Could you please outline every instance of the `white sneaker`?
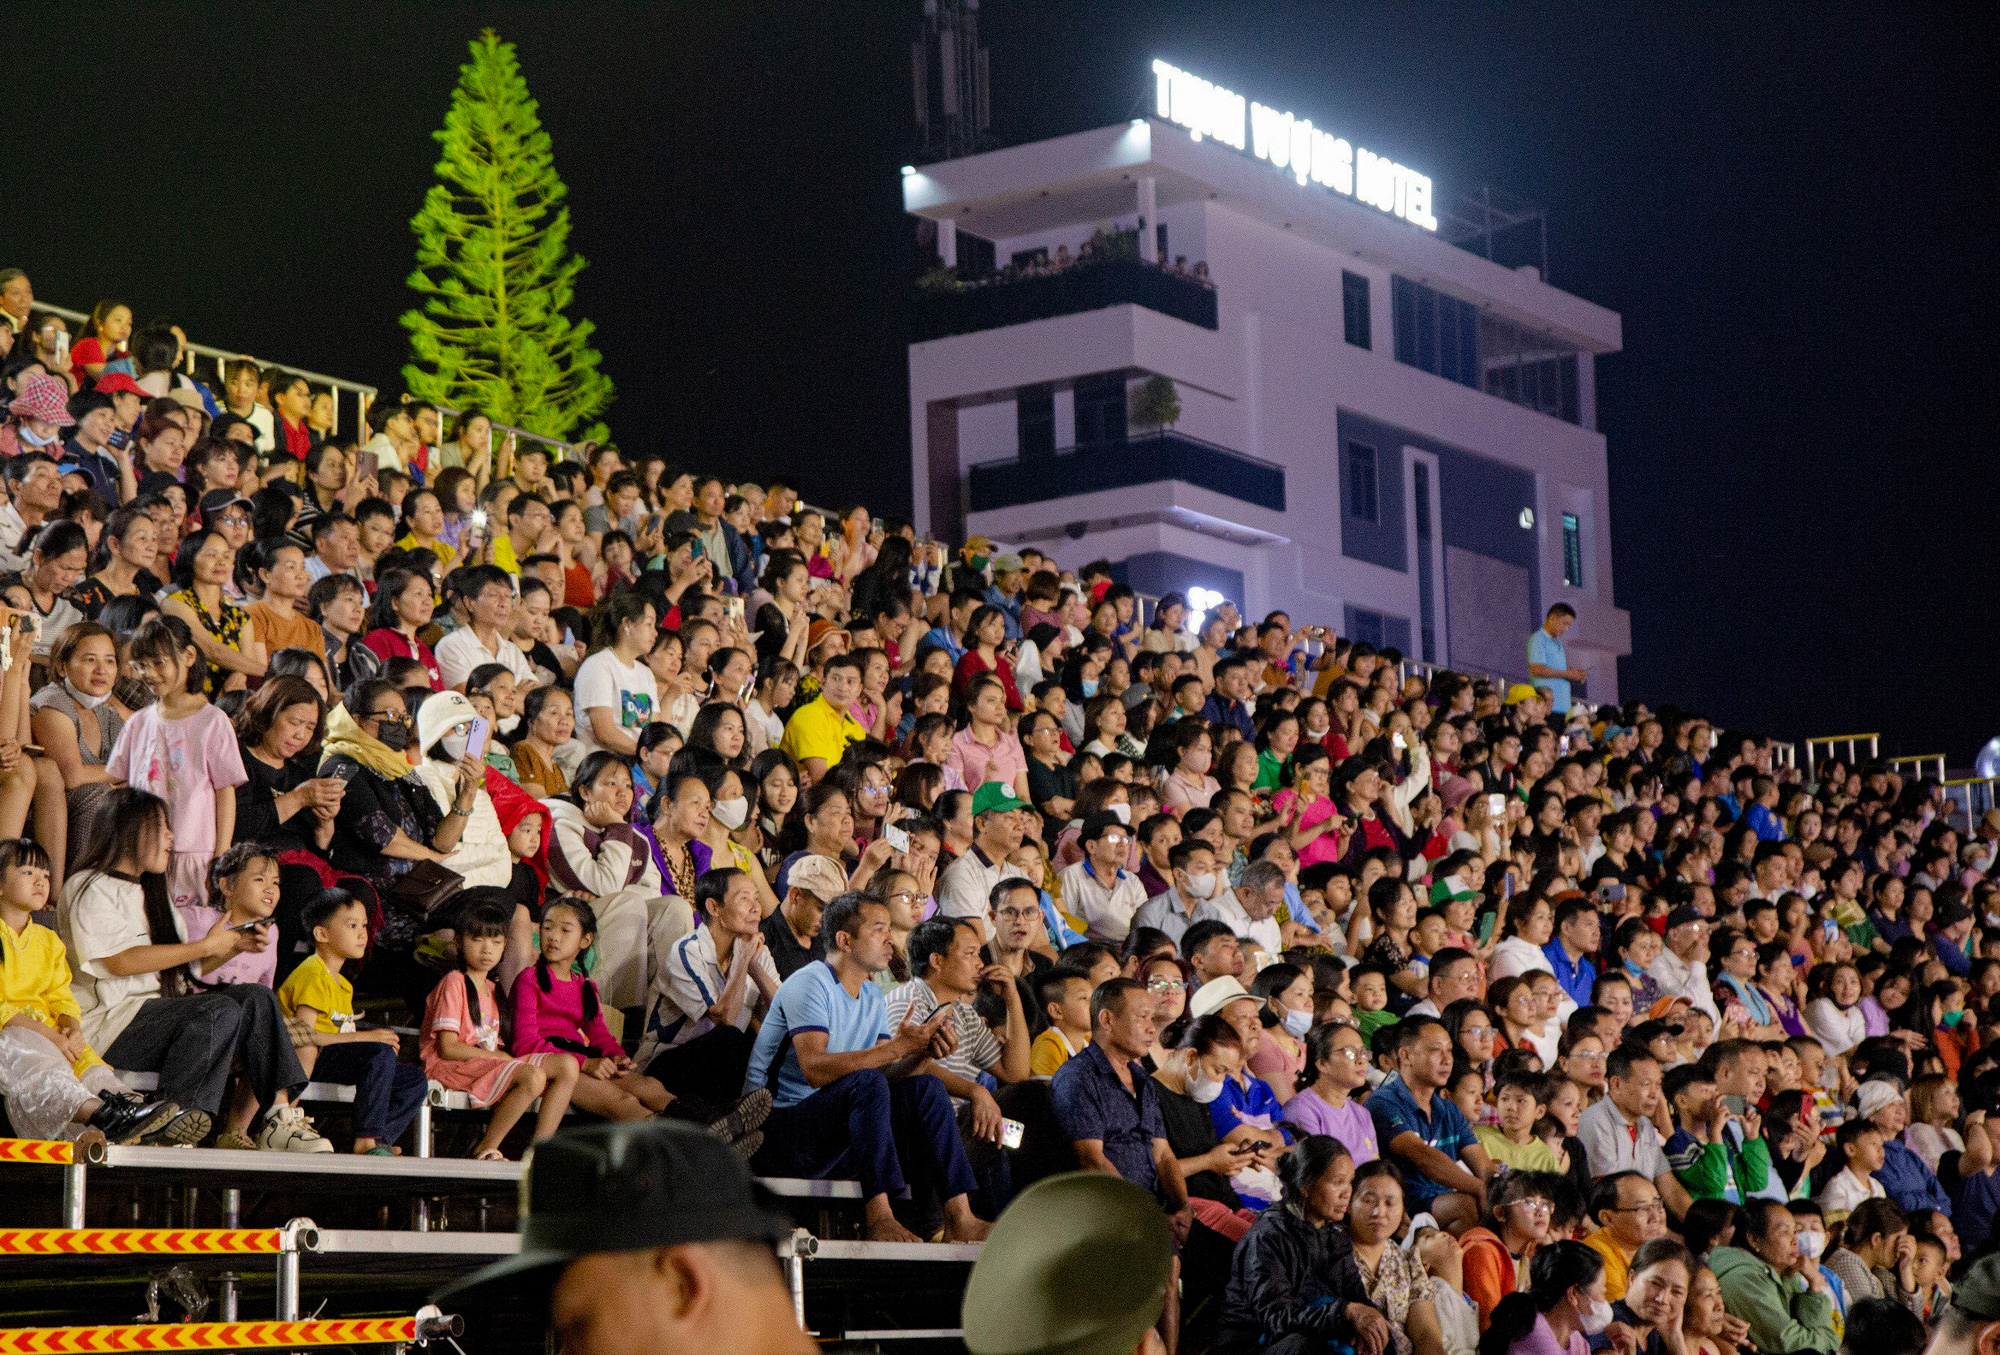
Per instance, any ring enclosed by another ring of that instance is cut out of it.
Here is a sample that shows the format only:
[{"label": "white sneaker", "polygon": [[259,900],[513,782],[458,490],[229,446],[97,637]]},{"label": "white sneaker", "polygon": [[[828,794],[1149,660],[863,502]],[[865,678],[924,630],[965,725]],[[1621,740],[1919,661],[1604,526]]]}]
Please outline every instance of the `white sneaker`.
[{"label": "white sneaker", "polygon": [[311,1153],[331,1153],[335,1151],[332,1143],[318,1133],[302,1109],[295,1105],[275,1108],[267,1114],[262,1128],[256,1138],[256,1147],[266,1150]]}]

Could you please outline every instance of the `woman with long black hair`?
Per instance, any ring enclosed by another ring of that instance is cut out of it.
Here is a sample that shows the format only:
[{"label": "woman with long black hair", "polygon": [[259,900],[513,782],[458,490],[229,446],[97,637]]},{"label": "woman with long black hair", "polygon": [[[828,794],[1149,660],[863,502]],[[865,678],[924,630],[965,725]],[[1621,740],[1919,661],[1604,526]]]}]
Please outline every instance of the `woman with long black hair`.
[{"label": "woman with long black hair", "polygon": [[1388,1322],[1369,1300],[1345,1227],[1354,1169],[1348,1151],[1339,1141],[1321,1134],[1302,1138],[1280,1168],[1286,1186],[1284,1202],[1264,1211],[1235,1250],[1216,1347],[1227,1355],[1328,1355],[1337,1345],[1350,1347],[1360,1355],[1382,1355],[1392,1338]]},{"label": "woman with long black hair", "polygon": [[[290,1098],[308,1080],[294,1050],[273,990],[260,984],[224,984],[195,993],[187,982],[186,967],[193,962],[268,948],[276,942],[270,927],[234,932],[221,919],[201,938],[190,941],[167,895],[165,875],[174,848],[166,801],[134,787],[115,787],[108,792],[102,828],[80,854],[63,891],[57,924],[66,947],[85,1036],[113,1068],[159,1073],[159,1096],[224,1123],[216,1146],[308,1152],[333,1151]],[[224,1102],[232,1068],[241,1064],[246,1091]],[[261,1107],[265,1112],[254,1139],[249,1132]]]}]

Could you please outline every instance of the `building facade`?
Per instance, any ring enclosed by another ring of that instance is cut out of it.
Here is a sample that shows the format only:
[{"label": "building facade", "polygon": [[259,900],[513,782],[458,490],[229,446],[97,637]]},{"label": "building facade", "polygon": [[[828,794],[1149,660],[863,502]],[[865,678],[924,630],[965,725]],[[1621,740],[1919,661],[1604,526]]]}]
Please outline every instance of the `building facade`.
[{"label": "building facade", "polygon": [[[1572,663],[1590,670],[1589,699],[1616,700],[1616,659],[1629,651],[1629,616],[1613,604],[1606,446],[1596,427],[1593,358],[1621,347],[1618,315],[1438,237],[1423,194],[1368,203],[1183,127],[1151,118],[904,171],[905,209],[933,223],[941,267],[922,296],[909,361],[913,487],[919,532],[1038,545],[1069,567],[1107,557],[1141,593],[1213,589],[1253,618],[1277,607],[1433,663],[1510,678],[1525,676],[1525,639],[1552,602],[1570,602],[1579,616],[1566,641]],[[1180,411],[1170,428],[1145,423],[1141,387],[1168,377]]]}]

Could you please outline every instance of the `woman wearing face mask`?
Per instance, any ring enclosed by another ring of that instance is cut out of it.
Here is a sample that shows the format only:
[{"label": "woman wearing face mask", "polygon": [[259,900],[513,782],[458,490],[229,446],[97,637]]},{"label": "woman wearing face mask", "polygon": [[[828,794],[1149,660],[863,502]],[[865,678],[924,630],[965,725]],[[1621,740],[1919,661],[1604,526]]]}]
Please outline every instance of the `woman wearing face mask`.
[{"label": "woman wearing face mask", "polygon": [[1209,774],[1213,756],[1213,741],[1206,723],[1198,720],[1185,720],[1175,726],[1175,766],[1166,779],[1162,789],[1163,810],[1177,818],[1192,808],[1206,808],[1220,788],[1219,782]]},{"label": "woman wearing face mask", "polygon": [[747,774],[732,767],[718,767],[710,765],[700,775],[711,793],[711,803],[707,824],[698,836],[710,849],[711,868],[730,866],[743,871],[757,889],[761,917],[768,917],[778,909],[779,901],[765,879],[754,848],[740,840],[741,833],[756,833]]},{"label": "woman wearing face mask", "polygon": [[1330,1135],[1348,1147],[1358,1166],[1380,1157],[1374,1123],[1368,1111],[1353,1096],[1367,1085],[1368,1047],[1356,1025],[1328,1023],[1314,1027],[1306,1038],[1308,1067],[1298,1075],[1296,1092],[1284,1105],[1284,1119],[1306,1133]]},{"label": "woman wearing face mask", "polygon": [[1227,1078],[1241,1070],[1243,1053],[1241,1041],[1234,1028],[1213,1014],[1195,1023],[1186,1046],[1166,1052],[1153,1075],[1168,1143],[1179,1164],[1196,1219],[1233,1242],[1241,1240],[1257,1216],[1231,1186],[1229,1178],[1255,1157],[1262,1146],[1248,1128],[1219,1140],[1209,1110]]},{"label": "woman wearing face mask", "polygon": [[1798,1251],[1798,1221],[1787,1206],[1763,1199],[1745,1202],[1735,1245],[1714,1247],[1708,1258],[1729,1311],[1748,1323],[1748,1347],[1761,1351],[1796,1350],[1834,1351],[1841,1343],[1836,1328],[1838,1316],[1830,1284],[1817,1260],[1809,1260]]},{"label": "woman wearing face mask", "polygon": [[425,700],[417,715],[417,741],[426,753],[415,773],[433,795],[441,815],[458,818],[462,826],[458,839],[445,854],[442,864],[464,877],[465,887],[509,887],[513,876],[513,860],[507,844],[507,834],[487,786],[488,768],[469,754],[470,727],[478,715],[468,699],[457,692],[442,692]]},{"label": "woman wearing face mask", "polygon": [[1524,1291],[1509,1294],[1497,1304],[1480,1343],[1480,1355],[1547,1355],[1559,1351],[1567,1355],[1588,1355],[1589,1337],[1602,1332],[1611,1324],[1611,1305],[1604,1297],[1603,1257],[1580,1243],[1564,1240],[1540,1246],[1529,1264],[1529,1285]]},{"label": "woman wearing face mask", "polygon": [[1284,1162],[1285,1204],[1263,1212],[1234,1254],[1216,1348],[1225,1355],[1247,1355],[1256,1351],[1298,1355],[1344,1346],[1378,1354],[1390,1348],[1391,1326],[1370,1301],[1345,1228],[1337,1226],[1347,1217],[1354,1167],[1345,1146],[1326,1136],[1306,1137]]},{"label": "woman wearing face mask", "polygon": [[1312,1029],[1314,996],[1311,974],[1295,965],[1281,962],[1268,965],[1251,981],[1250,992],[1265,1002],[1259,1017],[1264,1033],[1248,1065],[1250,1073],[1264,1081],[1280,1101],[1291,1095],[1306,1064],[1305,1035]]}]

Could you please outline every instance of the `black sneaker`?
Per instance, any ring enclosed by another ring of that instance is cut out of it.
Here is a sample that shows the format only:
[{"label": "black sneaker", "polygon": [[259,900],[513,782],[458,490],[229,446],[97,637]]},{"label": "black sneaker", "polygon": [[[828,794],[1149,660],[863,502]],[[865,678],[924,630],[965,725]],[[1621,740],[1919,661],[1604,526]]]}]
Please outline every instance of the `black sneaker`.
[{"label": "black sneaker", "polygon": [[161,1129],[182,1113],[176,1104],[164,1101],[147,1104],[137,1104],[121,1096],[107,1096],[100,1097],[100,1107],[86,1122],[88,1126],[102,1131],[109,1142],[119,1145],[128,1145],[138,1142],[144,1137]]},{"label": "black sneaker", "polygon": [[197,1144],[207,1137],[211,1127],[211,1116],[197,1109],[177,1110],[177,1114],[159,1127],[143,1134],[138,1142],[147,1146],[174,1147],[189,1147]]}]

